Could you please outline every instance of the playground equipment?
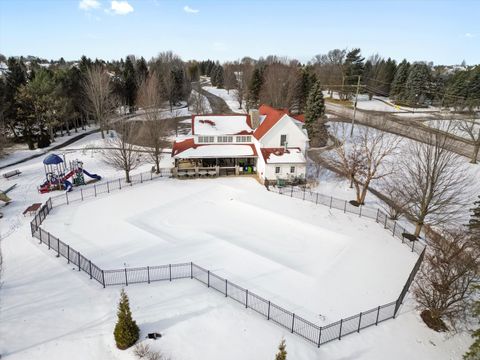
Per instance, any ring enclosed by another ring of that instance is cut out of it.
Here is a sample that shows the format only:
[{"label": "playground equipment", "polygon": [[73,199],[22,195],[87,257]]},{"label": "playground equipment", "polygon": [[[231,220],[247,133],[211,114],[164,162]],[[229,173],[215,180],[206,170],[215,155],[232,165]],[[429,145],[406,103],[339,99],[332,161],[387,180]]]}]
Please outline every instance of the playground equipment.
[{"label": "playground equipment", "polygon": [[[46,180],[38,189],[40,193],[45,193],[56,190],[64,190],[68,192],[73,190],[73,186],[78,186],[86,184],[84,176],[85,175],[96,181],[101,180],[101,176],[96,174],[92,174],[83,169],[83,162],[78,160],[70,161],[68,169],[65,165],[65,158],[63,155],[63,159],[59,156],[55,154],[50,154],[43,160],[45,171]],[[68,179],[72,178],[71,181]]]}]

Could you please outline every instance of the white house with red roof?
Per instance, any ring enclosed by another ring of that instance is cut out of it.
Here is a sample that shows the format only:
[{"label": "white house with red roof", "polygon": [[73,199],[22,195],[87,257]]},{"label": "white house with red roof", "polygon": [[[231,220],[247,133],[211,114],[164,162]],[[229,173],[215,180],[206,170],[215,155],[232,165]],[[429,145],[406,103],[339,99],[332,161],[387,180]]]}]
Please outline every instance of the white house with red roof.
[{"label": "white house with red roof", "polygon": [[175,171],[177,176],[230,175],[256,174],[261,181],[281,179],[285,180],[304,179],[306,175],[306,161],[305,154],[308,144],[308,136],[303,128],[304,116],[296,116],[289,114],[287,110],[275,109],[263,104],[258,110],[252,111],[249,115],[241,114],[217,115],[192,115],[192,132],[188,137],[176,140],[173,145],[172,156],[175,161]]}]

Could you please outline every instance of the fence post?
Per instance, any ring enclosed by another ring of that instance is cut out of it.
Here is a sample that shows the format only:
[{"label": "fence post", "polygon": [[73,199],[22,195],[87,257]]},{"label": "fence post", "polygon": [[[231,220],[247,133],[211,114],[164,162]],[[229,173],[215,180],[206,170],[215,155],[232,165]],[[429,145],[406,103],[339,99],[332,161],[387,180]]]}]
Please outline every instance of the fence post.
[{"label": "fence post", "polygon": [[65,193],[67,206],[69,204],[68,193],[67,191]]},{"label": "fence post", "polygon": [[378,306],[377,311],[376,321],[375,325],[378,325],[379,315],[380,310],[380,306]]},{"label": "fence post", "polygon": [[169,281],[172,281],[172,275],[171,264],[169,264]]},{"label": "fence post", "polygon": [[291,197],[293,197],[293,185],[291,185]]},{"label": "fence post", "polygon": [[39,235],[40,243],[42,243],[43,242],[42,237],[42,229],[39,230]]},{"label": "fence post", "polygon": [[346,210],[347,202],[345,199],[344,208],[344,213],[346,213]]},{"label": "fence post", "polygon": [[359,217],[363,216],[362,215],[362,205],[360,205]]},{"label": "fence post", "polygon": [[387,217],[385,214],[384,228],[385,230],[387,227]]},{"label": "fence post", "polygon": [[359,319],[358,329],[357,332],[360,332],[361,326],[362,312],[360,312]]},{"label": "fence post", "polygon": [[211,271],[207,270],[207,287],[210,287],[210,272]]},{"label": "fence post", "polygon": [[413,239],[412,244],[412,252],[414,252],[415,239],[414,241]]},{"label": "fence post", "polygon": [[193,262],[191,262],[190,265],[190,278],[193,279]]},{"label": "fence post", "polygon": [[[150,171],[150,180],[153,180],[153,173],[154,172]],[[161,177],[161,172],[160,175]]]},{"label": "fence post", "polygon": [[82,202],[84,200],[83,193],[83,189],[80,189],[81,197]]},{"label": "fence post", "polygon": [[89,260],[89,269],[90,279],[92,279],[92,267],[91,260]]},{"label": "fence post", "polygon": [[119,188],[121,191],[121,179],[120,178],[118,180],[119,184]]},{"label": "fence post", "polygon": [[57,257],[60,257],[59,243],[59,239],[57,237]]},{"label": "fence post", "polygon": [[339,337],[338,339],[341,340],[342,327],[343,323],[343,319],[341,319],[340,322]]},{"label": "fence post", "polygon": [[107,181],[107,193],[109,193],[109,181]]},{"label": "fence post", "polygon": [[229,280],[225,279],[225,297],[228,297],[228,292],[227,294],[228,290],[228,281]]},{"label": "fence post", "polygon": [[102,280],[103,288],[105,288],[105,283],[104,270],[101,270],[102,274]]},{"label": "fence post", "polygon": [[147,266],[147,281],[149,285],[150,283],[150,275],[149,266]]},{"label": "fence post", "polygon": [[97,195],[96,186],[94,183],[94,195],[96,198]]},{"label": "fence post", "polygon": [[142,184],[143,182],[143,178],[142,173],[140,173],[140,178]]},{"label": "fence post", "polygon": [[292,319],[292,323],[291,332],[294,333],[294,329],[295,317],[295,313],[293,313]]},{"label": "fence post", "polygon": [[318,204],[318,200],[319,194],[317,191],[316,196],[316,202],[314,203]]},{"label": "fence post", "polygon": [[71,263],[70,262],[70,247],[71,246],[67,245],[67,264]]},{"label": "fence post", "polygon": [[305,187],[304,187],[303,191],[304,189],[303,194],[303,199],[301,200],[305,200],[306,189]]},{"label": "fence post", "polygon": [[47,233],[48,235],[47,239],[48,237],[48,248],[50,251],[50,234],[49,232]]},{"label": "fence post", "polygon": [[127,269],[126,268],[124,269],[125,275],[125,281],[127,287],[128,285],[128,280],[127,273]]},{"label": "fence post", "polygon": [[319,330],[318,346],[318,348],[320,347],[321,343],[321,337],[322,331],[322,327],[320,327]]},{"label": "fence post", "polygon": [[375,219],[378,224],[379,209],[377,209],[376,219]]},{"label": "fence post", "polygon": [[267,316],[267,320],[270,320],[270,315],[271,303],[272,302],[268,301],[268,309]]},{"label": "fence post", "polygon": [[392,232],[392,236],[395,236],[395,231],[397,223],[395,220],[394,225]]},{"label": "fence post", "polygon": [[77,254],[78,258],[78,270],[80,273],[81,269],[80,264],[80,259],[81,255],[80,252],[77,252],[78,256]]},{"label": "fence post", "polygon": [[246,289],[246,296],[245,307],[248,308],[248,289]]}]

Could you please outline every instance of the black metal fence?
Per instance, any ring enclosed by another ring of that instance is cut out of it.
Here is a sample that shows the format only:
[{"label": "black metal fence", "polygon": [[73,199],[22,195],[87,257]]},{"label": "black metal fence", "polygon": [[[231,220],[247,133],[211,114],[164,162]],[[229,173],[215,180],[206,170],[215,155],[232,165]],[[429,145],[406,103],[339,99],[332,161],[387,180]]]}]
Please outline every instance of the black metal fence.
[{"label": "black metal fence", "polygon": [[[83,271],[104,287],[109,286],[138,284],[189,278],[194,279],[230,298],[270,320],[294,334],[298,335],[318,347],[333,340],[339,340],[343,337],[395,317],[423,260],[425,251],[424,247],[399,296],[396,300],[324,326],[317,325],[248,290],[193,263],[184,263],[111,270],[103,270],[79,252],[44,230],[40,226],[54,206],[51,198],[40,209],[31,223],[32,236],[38,239],[56,253],[58,257],[62,256],[70,263],[76,265],[79,271]],[[338,199],[330,198],[329,203],[331,207],[339,208],[343,204],[344,211],[355,210],[360,216],[369,216],[378,221],[380,215],[372,215],[371,209],[350,208],[345,203],[339,203]],[[326,200],[319,194],[314,194],[315,202]],[[302,192],[305,200],[313,198],[307,192]],[[291,197],[298,197],[293,193],[299,193],[291,190]],[[392,234],[396,235],[395,226]],[[116,189],[122,189],[120,184]],[[418,252],[417,247],[412,248]]]},{"label": "black metal fence", "polygon": [[100,195],[131,187],[135,185],[154,180],[171,176],[171,168],[161,168],[159,174],[152,172],[145,172],[129,176],[131,182],[127,183],[124,177],[110,180],[90,185],[74,188],[75,190],[71,192],[64,192],[64,194],[54,196],[50,198],[54,206],[57,206],[82,201],[85,199],[96,197]]},{"label": "black metal fence", "polygon": [[391,232],[394,237],[401,240],[403,244],[410,247],[411,251],[421,254],[426,246],[420,241],[411,241],[405,238],[404,235],[410,233],[407,229],[400,225],[396,220],[392,220],[385,212],[377,208],[372,208],[361,205],[357,207],[351,204],[349,201],[340,199],[311,191],[305,188],[293,187],[294,186],[281,188],[275,187],[269,187],[269,191],[294,198],[300,199],[314,203],[323,205],[348,213],[356,214],[360,217],[364,217],[375,220],[379,224]]}]

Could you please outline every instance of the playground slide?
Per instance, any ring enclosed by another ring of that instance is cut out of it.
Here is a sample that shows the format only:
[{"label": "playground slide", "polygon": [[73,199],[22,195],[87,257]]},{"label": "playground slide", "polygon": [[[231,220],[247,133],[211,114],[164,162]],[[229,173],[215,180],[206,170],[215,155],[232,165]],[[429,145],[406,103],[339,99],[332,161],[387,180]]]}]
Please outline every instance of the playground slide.
[{"label": "playground slide", "polygon": [[72,190],[73,186],[71,182],[67,180],[64,180],[64,187],[67,192],[73,191]]},{"label": "playground slide", "polygon": [[69,178],[75,174],[75,172],[76,171],[72,170],[63,177],[63,180],[65,180]]},{"label": "playground slide", "polygon": [[96,174],[91,174],[84,169],[82,169],[83,173],[91,178],[98,180],[101,180],[101,176],[100,176]]}]

